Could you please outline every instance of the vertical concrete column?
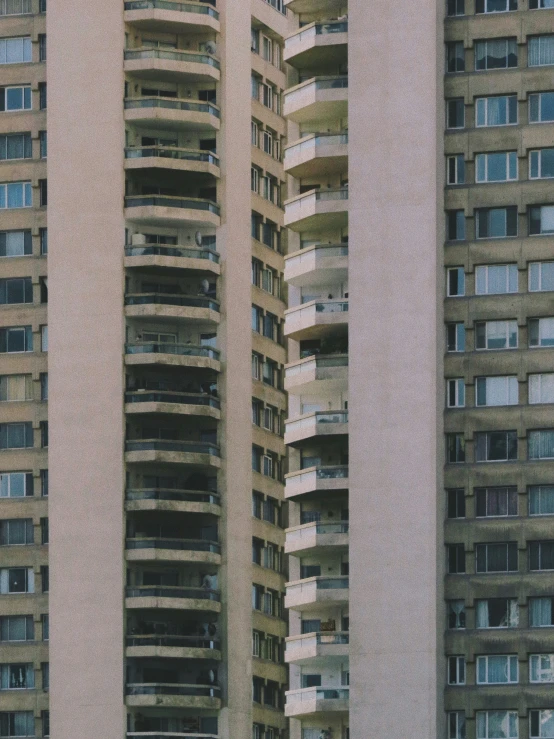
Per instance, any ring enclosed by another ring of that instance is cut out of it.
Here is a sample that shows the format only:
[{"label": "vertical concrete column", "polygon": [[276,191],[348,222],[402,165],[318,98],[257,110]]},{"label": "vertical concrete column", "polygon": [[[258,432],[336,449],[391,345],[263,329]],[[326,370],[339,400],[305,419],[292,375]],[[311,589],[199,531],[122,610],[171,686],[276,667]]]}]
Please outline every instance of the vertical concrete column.
[{"label": "vertical concrete column", "polygon": [[349,239],[350,347],[350,438],[351,708],[350,723],[354,739],[409,735],[431,739],[437,735],[437,617],[437,493],[440,483],[437,470],[443,465],[437,454],[440,426],[438,422],[437,278],[440,186],[437,177],[440,148],[437,96],[443,96],[438,84],[440,36],[437,3],[419,0],[409,3],[392,3],[387,0],[349,0],[349,57],[350,230]]},{"label": "vertical concrete column", "polygon": [[220,98],[222,121],[219,150],[221,161],[220,201],[222,205],[222,225],[216,234],[222,261],[222,320],[219,331],[223,367],[221,440],[223,457],[222,494],[223,511],[222,526],[223,561],[222,576],[223,621],[225,640],[223,673],[225,706],[222,712],[220,733],[223,739],[251,737],[252,727],[252,616],[251,579],[252,565],[251,542],[252,533],[251,408],[252,383],[251,374],[251,237],[250,233],[251,199],[249,180],[251,159],[250,138],[251,103],[250,98],[250,0],[224,0],[218,3],[221,21],[220,54],[222,61],[222,76]]},{"label": "vertical concrete column", "polygon": [[124,134],[123,111],[123,3],[110,0],[50,0],[48,7],[48,140],[49,313],[50,533],[50,664],[51,735],[57,739],[91,739],[124,737],[123,568],[123,535],[124,439],[122,354],[124,338],[123,305],[124,184],[123,161]]}]

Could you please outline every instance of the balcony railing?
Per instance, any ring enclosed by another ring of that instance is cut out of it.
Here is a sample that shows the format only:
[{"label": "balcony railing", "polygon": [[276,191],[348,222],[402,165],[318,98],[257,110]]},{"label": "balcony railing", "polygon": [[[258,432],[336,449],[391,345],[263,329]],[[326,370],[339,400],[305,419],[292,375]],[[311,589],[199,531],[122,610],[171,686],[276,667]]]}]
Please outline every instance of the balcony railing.
[{"label": "balcony railing", "polygon": [[[299,156],[305,153],[310,153],[315,156],[318,148],[323,148],[344,145],[348,145],[348,134],[320,134],[313,135],[306,139],[293,144],[285,149],[284,154],[284,163],[285,167],[289,164],[291,159]],[[338,256],[338,254],[330,255],[327,256]]]},{"label": "balcony railing", "polygon": [[286,367],[286,378],[289,379],[304,374],[313,372],[318,369],[323,369],[347,367],[349,363],[349,358],[347,354],[339,354],[335,355],[320,355],[302,360]]},{"label": "balcony railing", "polygon": [[201,14],[210,16],[217,20],[220,14],[212,7],[201,3],[197,4],[174,2],[169,2],[166,0],[132,0],[124,3],[124,10],[140,10],[151,9],[170,10],[180,12]]},{"label": "balcony railing", "polygon": [[219,351],[211,347],[188,344],[165,343],[151,342],[126,343],[125,350],[126,354],[163,354],[207,358],[219,361],[220,355]]},{"label": "balcony railing", "polygon": [[164,635],[135,635],[126,637],[126,647],[143,647],[148,646],[169,647],[220,650],[220,642],[196,636]]},{"label": "balcony railing", "polygon": [[32,14],[32,0],[0,0],[0,16],[10,16],[17,15]]},{"label": "balcony railing", "polygon": [[301,83],[285,92],[285,102],[287,106],[294,105],[296,100],[303,98],[309,87],[312,87],[314,92],[331,89],[348,89],[348,76],[322,76],[312,78]]},{"label": "balcony railing", "polygon": [[152,732],[148,731],[144,732],[140,731],[136,732],[133,731],[126,734],[127,739],[219,739],[219,735],[212,734],[198,733],[196,731],[184,733],[168,732]]},{"label": "balcony railing", "polygon": [[125,305],[130,306],[156,304],[171,305],[184,307],[201,308],[209,309],[219,313],[219,302],[206,298],[160,293],[141,293],[139,294],[127,294],[125,297]]},{"label": "balcony railing", "polygon": [[313,534],[320,535],[347,534],[349,531],[349,522],[319,523],[314,522],[312,523],[287,529],[286,534],[287,545],[295,543],[299,543],[307,539],[313,538]]},{"label": "balcony railing", "polygon": [[325,35],[337,33],[348,33],[348,21],[332,21],[325,23],[316,23],[308,27],[289,37],[285,41],[285,50],[287,51],[296,45],[310,38],[314,38],[318,35]]},{"label": "balcony railing", "polygon": [[322,313],[326,314],[337,313],[343,313],[348,312],[349,308],[348,300],[342,300],[329,299],[325,300],[316,300],[296,306],[285,311],[285,315],[286,319],[302,319],[305,315],[309,316],[313,313]]},{"label": "balcony railing", "polygon": [[220,118],[220,109],[214,104],[207,102],[197,102],[184,99],[157,97],[145,97],[136,98],[127,98],[124,103],[125,109],[134,109],[157,108],[169,109],[194,112],[195,113],[206,113],[212,115],[217,118]]},{"label": "balcony railing", "polygon": [[202,588],[189,588],[174,586],[152,586],[141,585],[137,586],[130,586],[126,588],[126,597],[131,598],[171,598],[197,600],[208,600],[216,602],[220,602],[220,592],[214,590]]},{"label": "balcony railing", "polygon": [[348,187],[321,191],[317,190],[313,190],[307,193],[300,195],[285,202],[285,210],[287,218],[302,218],[302,211],[311,206],[314,207],[319,203],[326,202],[348,201]]},{"label": "balcony railing", "polygon": [[218,157],[209,151],[195,150],[177,147],[159,146],[154,146],[150,147],[128,147],[124,150],[126,159],[145,158],[149,158],[154,157],[208,163],[219,167],[219,161]]},{"label": "balcony railing", "polygon": [[313,593],[313,590],[345,590],[349,589],[349,577],[335,577],[317,576],[294,582],[286,585],[286,589],[287,595],[296,594],[301,594],[302,592]]},{"label": "balcony railing", "polygon": [[124,52],[124,60],[127,61],[149,59],[154,59],[176,61],[184,63],[204,64],[212,67],[218,70],[220,69],[220,61],[208,53],[184,51],[173,49],[166,49],[154,47],[145,47],[137,49],[126,49]]},{"label": "balcony railing", "polygon": [[135,196],[125,196],[125,207],[154,207],[175,208],[206,211],[210,212],[216,215],[220,215],[220,209],[218,205],[212,201],[203,199],[191,198],[182,198],[173,196],[157,195],[135,195]]},{"label": "balcony railing", "polygon": [[340,688],[326,688],[319,687],[315,688],[308,688],[297,690],[286,691],[287,702],[305,702],[325,700],[349,700],[349,688],[342,687]]},{"label": "balcony railing", "polygon": [[168,501],[174,501],[204,503],[221,505],[220,496],[216,494],[208,492],[155,488],[145,488],[141,489],[130,489],[126,491],[126,501],[143,501],[147,500]]},{"label": "balcony railing", "polygon": [[348,423],[348,411],[331,411],[327,412],[318,412],[310,414],[297,420],[286,421],[286,432],[297,431],[306,428],[311,428],[314,424],[318,425],[323,424],[344,424]]},{"label": "balcony railing", "polygon": [[162,451],[209,455],[211,456],[220,457],[220,450],[215,444],[202,442],[196,442],[176,440],[150,439],[142,440],[126,440],[126,452],[149,451]]},{"label": "balcony railing", "polygon": [[142,538],[130,538],[126,540],[126,549],[131,550],[158,549],[165,550],[192,551],[204,552],[218,554],[221,552],[221,548],[220,543],[198,539],[169,539],[140,537]]},{"label": "balcony railing", "polygon": [[126,693],[128,696],[141,695],[163,695],[219,698],[221,691],[220,687],[215,685],[179,684],[167,683],[133,683],[126,686]]},{"label": "balcony railing", "polygon": [[292,652],[298,649],[312,648],[319,645],[349,645],[349,632],[316,632],[296,637],[288,637],[286,640],[286,647],[288,652]]},{"label": "balcony railing", "polygon": [[347,465],[339,465],[335,466],[325,466],[313,467],[293,473],[289,473],[286,477],[286,481],[287,487],[291,487],[302,486],[312,481],[316,482],[322,480],[329,480],[348,479],[349,475],[349,469]]},{"label": "balcony railing", "polygon": [[192,394],[178,392],[164,391],[151,391],[147,390],[143,391],[142,390],[125,393],[125,403],[144,403],[149,402],[203,406],[218,409],[220,408],[220,401],[213,397],[202,394]]},{"label": "balcony railing", "polygon": [[178,258],[199,259],[204,259],[215,263],[219,263],[220,257],[218,253],[210,249],[183,247],[167,245],[147,244],[149,245],[129,245],[125,246],[125,256],[131,257],[150,256],[165,256]]}]

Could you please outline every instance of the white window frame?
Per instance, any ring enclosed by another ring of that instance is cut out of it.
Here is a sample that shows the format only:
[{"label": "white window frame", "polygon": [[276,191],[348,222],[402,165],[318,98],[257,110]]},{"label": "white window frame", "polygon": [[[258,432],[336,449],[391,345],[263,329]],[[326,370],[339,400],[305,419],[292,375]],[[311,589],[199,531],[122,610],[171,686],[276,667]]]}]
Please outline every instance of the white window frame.
[{"label": "white window frame", "polygon": [[[518,292],[519,273],[518,273],[517,264],[491,264],[487,265],[477,265],[475,268],[475,295],[492,295],[515,294]],[[493,292],[489,290],[489,272],[501,268],[505,269],[505,290],[501,292]],[[516,290],[510,290],[511,277],[515,275],[516,279]],[[484,279],[486,290],[482,291],[480,288],[480,276],[484,274]]]},{"label": "white window frame", "polygon": [[[477,739],[501,739],[489,731],[489,720],[490,714],[506,714],[506,718],[508,727],[509,735],[506,739],[518,739],[518,712],[510,710],[487,710],[483,711],[477,711],[475,715],[477,727],[476,730],[476,735]],[[480,717],[484,717],[485,729],[484,733],[480,733]],[[515,732],[511,733],[511,724],[515,724]]]},{"label": "white window frame", "polygon": [[[513,151],[506,151],[504,152],[490,152],[480,153],[475,155],[475,182],[478,184],[485,184],[518,181],[518,163],[517,152]],[[489,161],[491,157],[503,155],[505,160],[506,177],[503,179],[490,179],[489,174]],[[479,177],[480,164],[484,162],[484,177]],[[510,173],[515,163],[515,174]]]},{"label": "white window frame", "polygon": [[258,122],[252,119],[251,124],[251,142],[253,146],[258,147],[259,145],[259,130],[260,130]]},{"label": "white window frame", "polygon": [[[528,286],[529,292],[541,292],[554,291],[554,261],[538,261],[528,263]],[[548,289],[543,288],[543,265],[551,265],[552,271],[552,287]],[[534,289],[532,285],[535,277],[539,286],[538,289]]]},{"label": "white window frame", "polygon": [[[554,178],[554,174],[546,176],[542,175],[542,160],[544,152],[551,152],[554,154],[554,147],[543,147],[543,148],[531,150],[528,152],[529,162],[529,180],[550,179]],[[536,164],[538,173],[537,175],[532,175],[533,165],[533,160],[536,160]]]},{"label": "white window frame", "polygon": [[[448,267],[447,270],[446,280],[447,286],[447,297],[465,297],[465,272],[464,267]],[[455,293],[451,292],[451,278],[450,280],[452,274],[456,274],[458,276],[458,280],[459,286],[461,283],[461,292]]]},{"label": "white window frame", "polygon": [[[531,344],[531,336],[529,330],[529,347],[533,349],[547,348],[551,348],[554,346],[554,317],[540,317],[542,318],[529,319],[537,322],[538,326],[538,343],[534,344]],[[545,327],[550,325],[552,326],[552,334],[545,334]],[[553,343],[541,343],[546,339],[553,342]]]},{"label": "white window frame", "polygon": [[465,407],[465,382],[463,378],[447,379],[447,395],[446,402],[447,408],[461,408]]},{"label": "white window frame", "polygon": [[[537,373],[528,375],[528,401],[529,405],[542,404],[550,404],[554,403],[554,373]],[[548,391],[551,391],[550,399],[545,399],[543,396],[543,384],[549,386]]]},{"label": "white window frame", "polygon": [[[465,657],[460,655],[455,655],[447,657],[447,684],[453,686],[462,686],[466,684],[466,664]],[[450,681],[451,667],[453,664],[454,666],[455,677],[454,681]]]},{"label": "white window frame", "polygon": [[465,183],[465,162],[463,153],[446,156],[446,180],[448,185],[457,185]]},{"label": "white window frame", "polygon": [[[517,376],[482,376],[475,378],[475,403],[476,407],[499,407],[514,406],[518,405],[518,396],[519,388]],[[503,381],[505,388],[504,398],[505,402],[493,403],[488,402],[487,399],[489,380],[492,387],[497,381]],[[479,403],[479,387],[484,381],[485,385],[485,403]]]},{"label": "white window frame", "polygon": [[[519,337],[518,332],[517,321],[508,319],[506,320],[494,321],[485,321],[483,322],[479,321],[476,323],[484,323],[485,327],[485,347],[481,347],[477,348],[477,344],[475,347],[477,351],[504,351],[518,348]],[[488,334],[489,328],[492,324],[505,324],[505,330],[506,346],[498,348],[491,348],[488,346],[489,338]],[[510,329],[510,325],[515,323],[516,327],[516,341],[515,346],[509,346]]]},{"label": "white window frame", "polygon": [[[548,95],[552,95],[554,97],[554,91],[543,91],[545,92],[529,93],[529,123],[533,124],[550,123],[554,121],[554,115],[552,119],[547,119],[542,117],[543,100],[544,96]],[[536,98],[537,102],[537,120],[533,120],[531,113],[532,111],[533,102]]]},{"label": "white window frame", "polygon": [[[496,685],[519,684],[519,665],[517,655],[478,655],[476,659],[476,685]],[[507,680],[493,683],[489,678],[489,663],[493,660],[506,659],[505,671]],[[481,665],[484,665],[486,680],[480,680]],[[511,679],[512,668],[515,663],[516,679]]]},{"label": "white window frame", "polygon": [[[531,654],[529,657],[529,680],[531,684],[550,684],[554,683],[554,654]],[[549,662],[549,667],[542,667],[541,664],[543,660]],[[533,679],[534,667],[534,662],[535,664],[536,673],[539,677],[539,679]],[[548,679],[540,679],[540,677],[543,673],[550,678]]]},{"label": "white window frame", "polygon": [[[476,128],[498,127],[505,126],[517,125],[518,121],[517,110],[517,95],[500,95],[498,96],[486,96],[475,99],[475,124]],[[506,112],[506,123],[489,123],[489,101],[495,99],[499,99],[501,98],[505,100]],[[510,102],[509,102],[510,98],[516,98],[516,120],[512,122],[509,121]],[[479,123],[480,113],[480,108],[484,107],[484,116],[485,123]]]}]

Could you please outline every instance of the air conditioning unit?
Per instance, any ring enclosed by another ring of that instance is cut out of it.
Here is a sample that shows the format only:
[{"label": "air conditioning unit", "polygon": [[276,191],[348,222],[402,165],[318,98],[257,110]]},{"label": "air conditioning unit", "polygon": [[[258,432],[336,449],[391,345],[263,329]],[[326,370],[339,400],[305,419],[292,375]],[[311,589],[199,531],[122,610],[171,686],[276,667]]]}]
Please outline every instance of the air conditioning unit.
[{"label": "air conditioning unit", "polygon": [[136,233],[132,235],[131,240],[132,245],[142,245],[146,244],[146,236],[140,233]]}]

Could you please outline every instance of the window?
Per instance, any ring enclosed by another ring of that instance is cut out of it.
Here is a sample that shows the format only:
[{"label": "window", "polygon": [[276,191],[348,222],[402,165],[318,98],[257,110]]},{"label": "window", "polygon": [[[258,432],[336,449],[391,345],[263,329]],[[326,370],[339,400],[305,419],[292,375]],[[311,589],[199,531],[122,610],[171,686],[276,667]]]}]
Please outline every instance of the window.
[{"label": "window", "polygon": [[447,735],[448,739],[466,739],[466,731],[465,712],[461,711],[456,711],[447,713],[448,733]]},{"label": "window", "polygon": [[447,570],[448,574],[463,574],[466,572],[465,561],[465,551],[464,544],[461,543],[457,544],[451,544],[447,545]]},{"label": "window", "polygon": [[464,98],[456,98],[454,99],[447,100],[446,105],[447,120],[446,125],[447,129],[459,129],[464,127],[465,123],[465,113]]},{"label": "window", "polygon": [[0,353],[16,353],[32,351],[32,333],[30,326],[0,328]]},{"label": "window", "polygon": [[47,158],[47,130],[39,131],[40,155],[41,159]]},{"label": "window", "polygon": [[476,407],[518,405],[518,384],[517,377],[513,376],[501,376],[497,377],[480,377],[476,378]]},{"label": "window", "polygon": [[530,571],[549,571],[554,570],[554,541],[533,541],[529,543],[529,567]]},{"label": "window", "polygon": [[40,373],[41,398],[41,400],[46,401],[48,398],[48,373]]},{"label": "window", "polygon": [[518,496],[516,487],[491,487],[489,488],[479,488],[475,490],[476,496],[476,516],[479,518],[485,517],[489,518],[494,517],[518,516]]},{"label": "window", "polygon": [[4,664],[0,666],[0,690],[6,690],[34,689],[35,685],[33,664]]},{"label": "window", "polygon": [[263,59],[272,63],[273,59],[273,44],[271,39],[263,35],[262,34],[261,55]]},{"label": "window", "polygon": [[465,685],[465,658],[462,656],[450,656],[448,659],[448,685]]},{"label": "window", "polygon": [[39,34],[38,41],[39,39],[39,61],[42,62],[46,61],[47,57],[46,34]]},{"label": "window", "polygon": [[541,597],[537,598],[529,598],[529,622],[531,627],[547,627],[554,626],[554,598],[550,597]]},{"label": "window", "polygon": [[[41,712],[42,726],[42,731],[43,737],[50,737],[50,712],[47,710]],[[46,2],[46,0],[43,1]]]},{"label": "window", "polygon": [[518,165],[517,152],[496,152],[490,153],[477,154],[475,158],[476,174],[476,183],[501,182],[517,180],[518,176]]},{"label": "window", "polygon": [[463,16],[465,13],[465,0],[447,0],[447,16]]},{"label": "window", "polygon": [[465,602],[462,600],[447,601],[447,625],[449,629],[465,629],[466,623],[466,619]]},{"label": "window", "polygon": [[39,0],[39,12],[41,13],[45,13],[47,9],[47,0]]},{"label": "window", "polygon": [[40,228],[39,231],[40,247],[40,251],[41,255],[46,255],[48,251],[48,247],[47,228]]},{"label": "window", "polygon": [[6,423],[0,424],[0,449],[8,449],[29,448],[33,447],[33,434],[32,423],[28,422],[26,423]]},{"label": "window", "polygon": [[49,641],[49,614],[41,614],[42,634],[42,641]]},{"label": "window", "polygon": [[32,106],[32,102],[31,89],[30,85],[18,85],[20,86],[0,87],[0,111],[15,112],[25,110],[31,110]]},{"label": "window", "polygon": [[5,642],[22,642],[34,640],[34,625],[33,616],[29,615],[24,615],[20,616],[8,616],[0,617],[0,641]]},{"label": "window", "polygon": [[536,710],[529,710],[530,728],[529,739],[551,739],[554,735],[554,711],[551,709],[544,709]]},{"label": "window", "polygon": [[35,737],[35,724],[34,713],[31,711],[17,711],[15,712],[0,712],[0,737],[3,739],[15,737]]},{"label": "window", "polygon": [[475,434],[475,462],[517,461],[517,431],[490,431]]},{"label": "window", "polygon": [[449,519],[456,519],[465,518],[466,514],[465,497],[465,490],[461,487],[456,489],[451,489],[447,490],[447,515]]},{"label": "window", "polygon": [[517,10],[518,7],[517,0],[476,0],[476,13],[488,13],[503,12]]},{"label": "window", "polygon": [[479,322],[475,324],[475,345],[477,350],[495,350],[517,348],[518,336],[517,322],[514,320],[507,320],[505,321],[495,321]]},{"label": "window", "polygon": [[41,544],[45,545],[49,543],[49,519],[46,517],[40,519],[41,531]]},{"label": "window", "polygon": [[30,37],[16,37],[12,38],[0,38],[0,64],[5,64],[24,63],[32,61],[32,45]]},{"label": "window", "polygon": [[554,318],[548,317],[549,318],[529,319],[528,323],[529,331],[529,347],[547,347],[554,346]]},{"label": "window", "polygon": [[465,381],[461,378],[447,380],[447,408],[460,408],[465,406]]},{"label": "window", "polygon": [[537,654],[529,656],[529,677],[531,683],[554,683],[554,654]]},{"label": "window", "polygon": [[476,544],[475,548],[476,556],[476,573],[490,573],[513,572],[517,571],[518,565],[518,557],[517,542]]},{"label": "window", "polygon": [[518,682],[518,664],[517,655],[487,655],[485,656],[477,656],[477,684],[505,684],[509,683],[513,684]]},{"label": "window", "polygon": [[475,213],[476,221],[476,239],[491,238],[503,238],[513,236],[517,236],[518,230],[518,221],[517,206],[508,206],[508,207],[476,209]]},{"label": "window", "polygon": [[48,469],[40,470],[41,490],[41,497],[48,497]]},{"label": "window", "polygon": [[478,71],[510,68],[517,67],[517,40],[514,38],[507,38],[503,39],[494,39],[479,41],[475,41],[475,69]]},{"label": "window", "polygon": [[476,295],[489,295],[513,293],[518,293],[518,269],[516,264],[511,264],[507,265],[485,265],[477,266],[475,271],[476,275]]},{"label": "window", "polygon": [[465,462],[465,441],[463,433],[450,433],[446,435],[446,449],[447,463],[461,463]]},{"label": "window", "polygon": [[447,325],[447,352],[461,352],[465,351],[465,327],[463,323],[451,323]]},{"label": "window", "polygon": [[7,472],[5,473],[0,473],[0,498],[12,498],[33,497],[33,476],[31,472]]},{"label": "window", "polygon": [[39,185],[39,203],[41,207],[47,206],[47,179],[39,179],[38,183]]},{"label": "window", "polygon": [[529,9],[541,9],[550,8],[554,7],[554,0],[529,0]]},{"label": "window", "polygon": [[533,516],[542,515],[550,515],[554,514],[554,485],[537,485],[529,487],[529,515]]},{"label": "window", "polygon": [[534,93],[529,95],[529,123],[550,122],[554,121],[554,92],[544,92],[540,93]]},{"label": "window", "polygon": [[448,185],[457,185],[465,183],[465,161],[463,153],[446,157],[446,179]]},{"label": "window", "polygon": [[5,231],[0,233],[0,257],[15,257],[24,256],[32,254],[32,237],[30,231]]},{"label": "window", "polygon": [[0,594],[10,594],[35,593],[34,584],[34,572],[32,568],[15,567],[13,568],[0,569]]},{"label": "window", "polygon": [[465,295],[465,273],[463,267],[447,268],[447,297],[457,297]]},{"label": "window", "polygon": [[47,82],[39,82],[38,86],[39,92],[39,106],[40,110],[45,110],[47,107]]},{"label": "window", "polygon": [[42,327],[41,325],[41,351],[43,352],[47,352],[48,350],[48,327],[47,325],[43,325]]},{"label": "window", "polygon": [[554,35],[545,35],[541,36],[531,37],[528,41],[528,67],[554,65]]},{"label": "window", "polygon": [[48,448],[48,421],[40,421],[41,444],[41,448]]},{"label": "window", "polygon": [[12,209],[32,207],[32,191],[30,182],[13,182],[9,183],[0,183],[0,209]]},{"label": "window", "polygon": [[46,663],[41,663],[42,683],[42,688],[45,690],[49,689],[49,662],[44,662]]},{"label": "window", "polygon": [[529,389],[529,404],[554,403],[554,373],[546,373],[544,374],[529,375],[528,379]]},{"label": "window", "polygon": [[535,235],[554,234],[554,205],[544,205],[546,206],[530,207],[529,210],[529,235]]},{"label": "window", "polygon": [[253,120],[251,122],[251,142],[253,146],[258,147],[259,143],[259,129],[260,125],[257,121]]},{"label": "window", "polygon": [[49,567],[44,565],[40,567],[40,571],[42,587],[42,592],[44,593],[49,592]]},{"label": "window", "polygon": [[465,53],[463,41],[456,41],[454,42],[450,42],[446,44],[446,69],[448,73],[465,72]]},{"label": "window", "polygon": [[4,520],[0,521],[0,546],[7,546],[30,545],[34,544],[34,529],[32,519],[12,519],[10,520]]},{"label": "window", "polygon": [[33,396],[32,387],[32,375],[29,374],[25,375],[10,375],[0,376],[0,401],[7,402],[26,401],[31,400]]},{"label": "window", "polygon": [[488,711],[476,711],[477,735],[477,739],[518,739],[518,711],[494,710]]},{"label": "window", "polygon": [[482,629],[505,628],[516,628],[519,624],[519,611],[517,599],[503,598],[494,598],[485,600],[476,600],[476,628]]},{"label": "window", "polygon": [[476,127],[486,127],[512,125],[517,124],[518,120],[518,110],[517,95],[513,94],[511,95],[484,97],[475,99],[476,113]]},{"label": "window", "polygon": [[0,0],[0,16],[27,14],[32,14],[32,7],[31,0]]},{"label": "window", "polygon": [[0,160],[15,160],[32,158],[32,142],[30,133],[20,133],[16,134],[10,134],[0,135]]},{"label": "window", "polygon": [[257,167],[251,166],[251,191],[258,194],[260,190],[260,182],[261,170]]},{"label": "window", "polygon": [[20,304],[33,302],[33,292],[32,281],[30,277],[22,278],[0,279],[0,305],[4,304]]},{"label": "window", "polygon": [[447,240],[454,241],[465,240],[466,236],[465,218],[465,214],[463,210],[452,210],[447,212],[446,217],[447,222],[446,225],[446,230]]}]

